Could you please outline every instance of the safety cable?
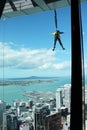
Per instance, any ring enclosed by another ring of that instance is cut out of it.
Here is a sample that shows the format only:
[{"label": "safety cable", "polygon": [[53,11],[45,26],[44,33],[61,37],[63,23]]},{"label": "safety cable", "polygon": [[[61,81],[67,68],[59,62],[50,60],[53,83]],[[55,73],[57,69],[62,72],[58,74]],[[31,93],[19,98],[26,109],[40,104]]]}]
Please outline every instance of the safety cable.
[{"label": "safety cable", "polygon": [[54,15],[55,23],[56,31],[58,27],[57,22],[57,13],[55,9],[54,10]]}]

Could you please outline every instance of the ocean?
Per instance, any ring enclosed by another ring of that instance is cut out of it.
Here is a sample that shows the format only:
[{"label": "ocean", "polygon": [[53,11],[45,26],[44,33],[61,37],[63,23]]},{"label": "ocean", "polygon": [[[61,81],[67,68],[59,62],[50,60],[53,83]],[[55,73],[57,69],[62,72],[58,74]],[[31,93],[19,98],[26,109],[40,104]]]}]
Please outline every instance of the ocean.
[{"label": "ocean", "polygon": [[37,83],[26,85],[12,85],[0,86],[0,100],[3,100],[8,104],[12,105],[14,100],[19,99],[27,100],[26,99],[28,98],[24,96],[23,95],[24,92],[28,92],[39,91],[44,92],[44,93],[49,91],[55,93],[58,87],[62,87],[66,84],[71,84],[71,80],[70,77],[58,77],[57,79],[52,82],[43,82]]}]

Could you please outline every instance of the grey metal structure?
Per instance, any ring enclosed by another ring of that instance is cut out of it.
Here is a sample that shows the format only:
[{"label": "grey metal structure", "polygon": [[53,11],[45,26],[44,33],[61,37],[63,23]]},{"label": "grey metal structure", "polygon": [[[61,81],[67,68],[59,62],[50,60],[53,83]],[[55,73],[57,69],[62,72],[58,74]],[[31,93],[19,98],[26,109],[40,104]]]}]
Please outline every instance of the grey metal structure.
[{"label": "grey metal structure", "polygon": [[[71,0],[6,0],[6,3],[4,9],[3,8],[2,18],[7,18],[14,17],[18,16],[25,15],[33,14],[46,11],[51,10],[57,9],[58,8],[62,8],[66,6],[70,6],[71,4]],[[79,0],[82,1],[87,1],[87,0]]]}]

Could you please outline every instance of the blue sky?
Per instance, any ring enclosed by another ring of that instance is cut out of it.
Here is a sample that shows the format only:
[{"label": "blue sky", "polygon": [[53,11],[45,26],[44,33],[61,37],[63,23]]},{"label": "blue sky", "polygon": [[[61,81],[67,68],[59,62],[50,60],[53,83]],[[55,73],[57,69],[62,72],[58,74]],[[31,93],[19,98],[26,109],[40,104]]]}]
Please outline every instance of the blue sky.
[{"label": "blue sky", "polygon": [[[66,50],[62,50],[62,49],[57,41],[56,48],[56,49],[53,53],[52,49],[54,40],[54,38],[52,34],[55,30],[54,16],[54,12],[52,11],[44,12],[30,15],[11,18],[3,20],[0,20],[0,28],[1,32],[0,41],[0,71],[1,69],[0,78],[4,77],[3,76],[3,70],[4,72],[4,76],[5,78],[14,77],[26,77],[34,75],[39,76],[70,76],[71,74],[71,26],[70,11],[70,7],[65,7],[57,10],[58,26],[59,30],[64,32],[65,33],[61,35],[61,39],[64,46]],[[84,46],[85,66],[85,71],[87,68],[87,60],[86,47],[87,49],[86,41],[86,37],[87,33],[86,24],[87,19],[86,18],[87,6],[87,2],[82,3],[82,9],[83,29]],[[4,52],[4,70],[3,67],[3,50]]]}]

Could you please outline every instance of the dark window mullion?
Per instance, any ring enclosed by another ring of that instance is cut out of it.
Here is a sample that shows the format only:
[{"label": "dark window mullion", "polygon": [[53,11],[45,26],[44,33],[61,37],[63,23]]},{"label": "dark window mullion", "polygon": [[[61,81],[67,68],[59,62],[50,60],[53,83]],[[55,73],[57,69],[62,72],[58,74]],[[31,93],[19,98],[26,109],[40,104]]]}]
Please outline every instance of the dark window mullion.
[{"label": "dark window mullion", "polygon": [[71,82],[72,85],[71,90],[71,126],[70,130],[76,130],[74,129],[81,130],[82,130],[82,68],[81,53],[81,33],[83,33],[79,30],[81,30],[81,23],[80,18],[81,20],[80,9],[81,9],[80,6],[80,1],[78,0],[71,0],[71,29],[72,45],[72,70],[71,77],[72,75]]}]

